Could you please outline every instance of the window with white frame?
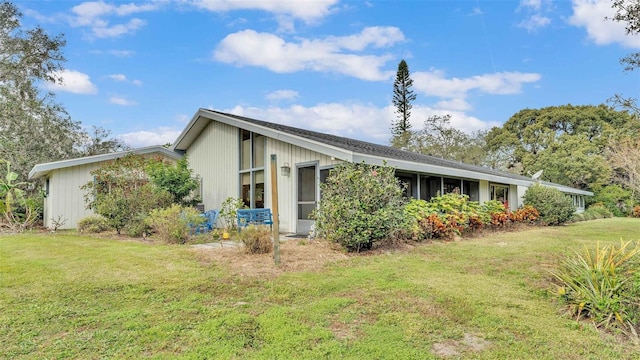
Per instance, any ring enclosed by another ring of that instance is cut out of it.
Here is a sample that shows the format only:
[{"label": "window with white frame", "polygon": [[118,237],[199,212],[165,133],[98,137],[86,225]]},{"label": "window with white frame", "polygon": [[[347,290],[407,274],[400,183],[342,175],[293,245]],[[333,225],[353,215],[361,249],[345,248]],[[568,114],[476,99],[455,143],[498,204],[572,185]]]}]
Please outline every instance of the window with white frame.
[{"label": "window with white frame", "polygon": [[245,205],[250,208],[264,208],[265,172],[265,152],[266,140],[265,136],[242,129],[240,131],[240,168],[239,172],[241,197]]}]

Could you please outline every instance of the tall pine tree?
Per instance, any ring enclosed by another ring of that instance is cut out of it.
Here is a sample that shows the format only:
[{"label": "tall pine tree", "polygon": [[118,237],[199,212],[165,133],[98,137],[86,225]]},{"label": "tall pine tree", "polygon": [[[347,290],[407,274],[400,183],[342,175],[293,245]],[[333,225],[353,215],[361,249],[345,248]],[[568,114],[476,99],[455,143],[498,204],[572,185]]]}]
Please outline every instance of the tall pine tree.
[{"label": "tall pine tree", "polygon": [[396,119],[392,124],[391,131],[393,135],[391,142],[392,146],[402,148],[406,147],[410,136],[409,129],[411,128],[410,119],[412,105],[410,103],[416,99],[416,95],[411,89],[414,81],[410,78],[409,67],[404,59],[399,63],[395,81],[393,87],[393,104],[396,108]]}]

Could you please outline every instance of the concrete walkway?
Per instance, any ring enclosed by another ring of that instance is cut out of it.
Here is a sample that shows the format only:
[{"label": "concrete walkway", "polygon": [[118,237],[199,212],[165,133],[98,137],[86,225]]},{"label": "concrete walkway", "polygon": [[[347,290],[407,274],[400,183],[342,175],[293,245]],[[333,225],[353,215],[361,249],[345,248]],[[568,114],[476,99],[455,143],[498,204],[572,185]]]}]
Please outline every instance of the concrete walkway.
[{"label": "concrete walkway", "polygon": [[234,241],[225,240],[220,242],[220,241],[209,243],[192,245],[193,248],[197,248],[208,249],[226,247],[238,247],[240,244],[240,242]]}]

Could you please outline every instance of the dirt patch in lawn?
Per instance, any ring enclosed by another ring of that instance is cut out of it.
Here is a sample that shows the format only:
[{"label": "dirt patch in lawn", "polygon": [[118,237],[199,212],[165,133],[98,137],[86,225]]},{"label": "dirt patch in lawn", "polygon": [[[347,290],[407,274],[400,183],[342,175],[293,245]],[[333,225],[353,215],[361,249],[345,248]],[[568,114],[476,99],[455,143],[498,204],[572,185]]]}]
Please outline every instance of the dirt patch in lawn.
[{"label": "dirt patch in lawn", "polygon": [[216,263],[223,266],[232,274],[241,276],[273,278],[287,272],[316,271],[328,265],[348,258],[350,256],[324,240],[287,240],[280,243],[280,265],[275,265],[273,252],[268,254],[245,254],[243,247],[199,248],[193,250],[200,261],[206,264]]},{"label": "dirt patch in lawn", "polygon": [[199,261],[206,265],[214,263],[225,267],[228,272],[234,275],[254,277],[272,278],[288,272],[296,272],[317,271],[333,263],[347,259],[353,256],[369,256],[393,252],[405,252],[415,247],[411,244],[402,244],[385,242],[371,250],[360,253],[347,253],[338,245],[323,240],[289,239],[280,242],[280,265],[275,265],[273,252],[268,254],[246,254],[242,246],[236,247],[195,248],[193,249]]},{"label": "dirt patch in lawn", "polygon": [[490,342],[485,340],[482,338],[472,334],[466,333],[462,339],[458,341],[454,340],[434,344],[432,350],[435,355],[442,357],[459,357],[462,353],[471,352],[479,352],[483,350],[491,344]]}]

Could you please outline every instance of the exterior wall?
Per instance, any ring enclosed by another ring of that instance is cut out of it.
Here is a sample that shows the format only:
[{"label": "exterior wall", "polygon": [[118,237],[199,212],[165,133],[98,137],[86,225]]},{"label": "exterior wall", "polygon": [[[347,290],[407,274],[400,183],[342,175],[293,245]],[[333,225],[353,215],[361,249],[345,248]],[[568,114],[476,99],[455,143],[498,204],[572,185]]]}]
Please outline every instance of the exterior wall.
[{"label": "exterior wall", "polygon": [[[240,197],[239,174],[239,128],[214,121],[211,121],[187,150],[188,161],[194,173],[202,177],[202,192],[205,209],[220,209],[222,202],[230,196]],[[265,161],[265,207],[272,208],[271,185],[270,154],[276,154],[277,159],[280,232],[295,232],[297,213],[297,183],[296,164],[317,161],[320,167],[339,163],[339,160],[331,160],[331,157],[272,138],[266,138]],[[281,174],[280,169],[286,161],[291,168],[291,173],[288,177]]]},{"label": "exterior wall", "polygon": [[517,186],[518,205],[521,206],[525,205],[524,204],[524,200],[523,199],[525,194],[529,187],[525,186]]},{"label": "exterior wall", "polygon": [[44,224],[47,228],[52,225],[52,219],[58,221],[67,221],[60,229],[71,229],[76,228],[79,220],[94,213],[90,210],[87,210],[84,198],[84,192],[79,188],[93,179],[90,172],[98,167],[100,164],[89,164],[85,165],[60,169],[52,171],[49,175],[49,193],[45,199],[44,220]]},{"label": "exterior wall", "polygon": [[510,210],[517,210],[518,208],[521,204],[521,200],[518,191],[518,186],[516,185],[510,185],[509,188],[509,193],[508,197],[509,205]]},{"label": "exterior wall", "polygon": [[187,150],[189,164],[195,175],[199,175],[202,180],[202,194],[205,210],[220,209],[222,202],[229,197],[239,197],[239,137],[238,128],[218,122],[211,121]]},{"label": "exterior wall", "polygon": [[[316,162],[317,160],[319,168],[332,165],[338,164],[340,160],[334,160],[329,156],[306,149],[271,138],[267,138],[267,143],[265,168],[265,206],[271,207],[271,188],[270,154],[277,154],[278,190],[279,220],[280,231],[285,232],[295,232],[297,223],[297,180],[296,164]],[[287,162],[291,168],[291,172],[290,176],[285,176],[280,173],[280,168]],[[319,185],[320,180],[318,175],[316,180]]]},{"label": "exterior wall", "polygon": [[489,182],[486,180],[480,180],[479,183],[479,201],[481,204],[485,202],[490,200],[490,191]]}]

